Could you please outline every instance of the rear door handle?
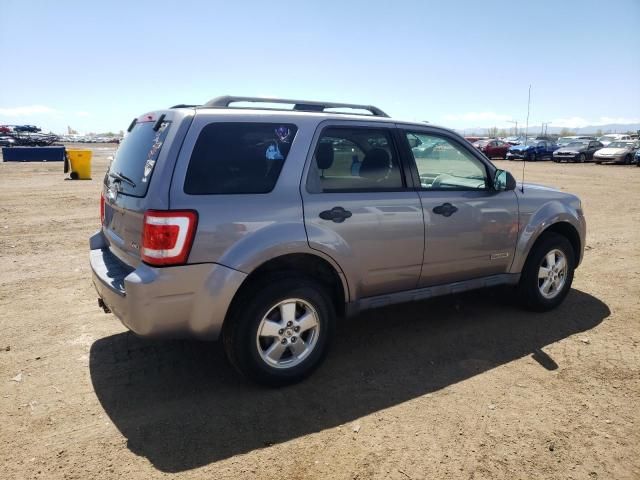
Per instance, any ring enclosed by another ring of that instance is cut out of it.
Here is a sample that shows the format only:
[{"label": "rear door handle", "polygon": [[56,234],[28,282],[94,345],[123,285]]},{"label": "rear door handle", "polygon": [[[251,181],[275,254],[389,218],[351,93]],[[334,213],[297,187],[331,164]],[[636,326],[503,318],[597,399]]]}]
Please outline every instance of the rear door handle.
[{"label": "rear door handle", "polygon": [[320,212],[319,216],[324,220],[330,220],[336,223],[341,223],[348,218],[352,217],[352,212],[347,210],[340,206],[335,206],[331,210],[327,210]]},{"label": "rear door handle", "polygon": [[452,215],[457,211],[458,211],[458,208],[448,202],[441,205],[434,207],[432,211],[436,214],[442,215],[446,217],[450,217]]}]

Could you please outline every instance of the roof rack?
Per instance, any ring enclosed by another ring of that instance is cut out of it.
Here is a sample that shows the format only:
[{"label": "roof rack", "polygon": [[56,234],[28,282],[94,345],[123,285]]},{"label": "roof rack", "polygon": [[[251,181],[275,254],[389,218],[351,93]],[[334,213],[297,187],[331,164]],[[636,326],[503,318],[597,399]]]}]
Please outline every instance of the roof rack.
[{"label": "roof rack", "polygon": [[[293,104],[293,110],[298,111],[323,112],[329,108],[343,108],[363,110],[369,111],[373,116],[382,117],[390,117],[383,110],[371,105],[364,105],[341,103],[300,100],[260,97],[221,96],[213,99],[202,106],[205,107],[229,108],[232,103],[242,102],[257,103],[266,103]],[[340,112],[330,112],[334,114]]]}]

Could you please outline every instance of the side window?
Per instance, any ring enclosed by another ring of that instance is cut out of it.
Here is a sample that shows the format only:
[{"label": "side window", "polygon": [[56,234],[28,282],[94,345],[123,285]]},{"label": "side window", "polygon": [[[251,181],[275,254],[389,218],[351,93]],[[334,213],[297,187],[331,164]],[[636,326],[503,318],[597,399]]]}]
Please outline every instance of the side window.
[{"label": "side window", "polygon": [[273,189],[288,154],[297,131],[297,126],[289,124],[265,123],[213,123],[204,127],[200,133],[193,150],[185,179],[184,192],[192,195],[209,194],[268,193]]},{"label": "side window", "polygon": [[396,190],[405,187],[398,157],[389,131],[384,129],[330,127],[323,130],[317,145],[307,180],[307,190],[312,193],[335,192],[359,190],[370,191]]},{"label": "side window", "polygon": [[467,189],[471,190],[488,188],[488,178],[485,164],[478,159],[456,142],[444,137],[414,132],[407,133],[407,137],[416,136],[422,141],[421,146],[411,149],[415,160],[422,189],[428,190]]}]

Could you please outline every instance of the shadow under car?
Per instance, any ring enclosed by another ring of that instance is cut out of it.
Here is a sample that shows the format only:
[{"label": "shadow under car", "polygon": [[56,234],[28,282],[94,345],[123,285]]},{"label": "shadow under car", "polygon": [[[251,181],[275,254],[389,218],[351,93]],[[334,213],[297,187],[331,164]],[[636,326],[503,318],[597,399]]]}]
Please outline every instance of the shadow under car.
[{"label": "shadow under car", "polygon": [[593,328],[610,314],[608,307],[592,295],[573,289],[559,309],[545,313],[530,313],[503,302],[504,290],[486,290],[365,312],[359,316],[339,323],[332,348],[323,365],[306,381],[286,388],[268,389],[247,382],[234,372],[225,360],[221,344],[190,341],[154,341],[141,339],[127,332],[96,340],[90,350],[90,373],[97,397],[113,422],[127,439],[129,450],[148,459],[163,472],[179,472],[336,426],[444,388],[516,359],[532,354],[546,369],[558,368],[540,349],[564,338]]}]

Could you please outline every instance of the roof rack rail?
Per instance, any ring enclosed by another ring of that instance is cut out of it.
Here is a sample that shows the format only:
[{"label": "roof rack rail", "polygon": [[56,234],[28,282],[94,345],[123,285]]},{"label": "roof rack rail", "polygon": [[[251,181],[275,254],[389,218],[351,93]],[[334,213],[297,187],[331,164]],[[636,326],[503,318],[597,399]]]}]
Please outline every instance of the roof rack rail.
[{"label": "roof rack rail", "polygon": [[199,106],[199,105],[181,104],[176,104],[178,105],[171,106],[170,109],[183,108],[193,108]]},{"label": "roof rack rail", "polygon": [[270,103],[293,104],[293,110],[299,111],[323,112],[329,108],[343,108],[363,110],[369,111],[373,116],[384,117],[390,117],[383,110],[371,105],[363,105],[342,103],[299,100],[286,99],[262,97],[221,96],[213,99],[202,106],[209,107],[228,108],[233,103],[241,102],[258,103]]}]

